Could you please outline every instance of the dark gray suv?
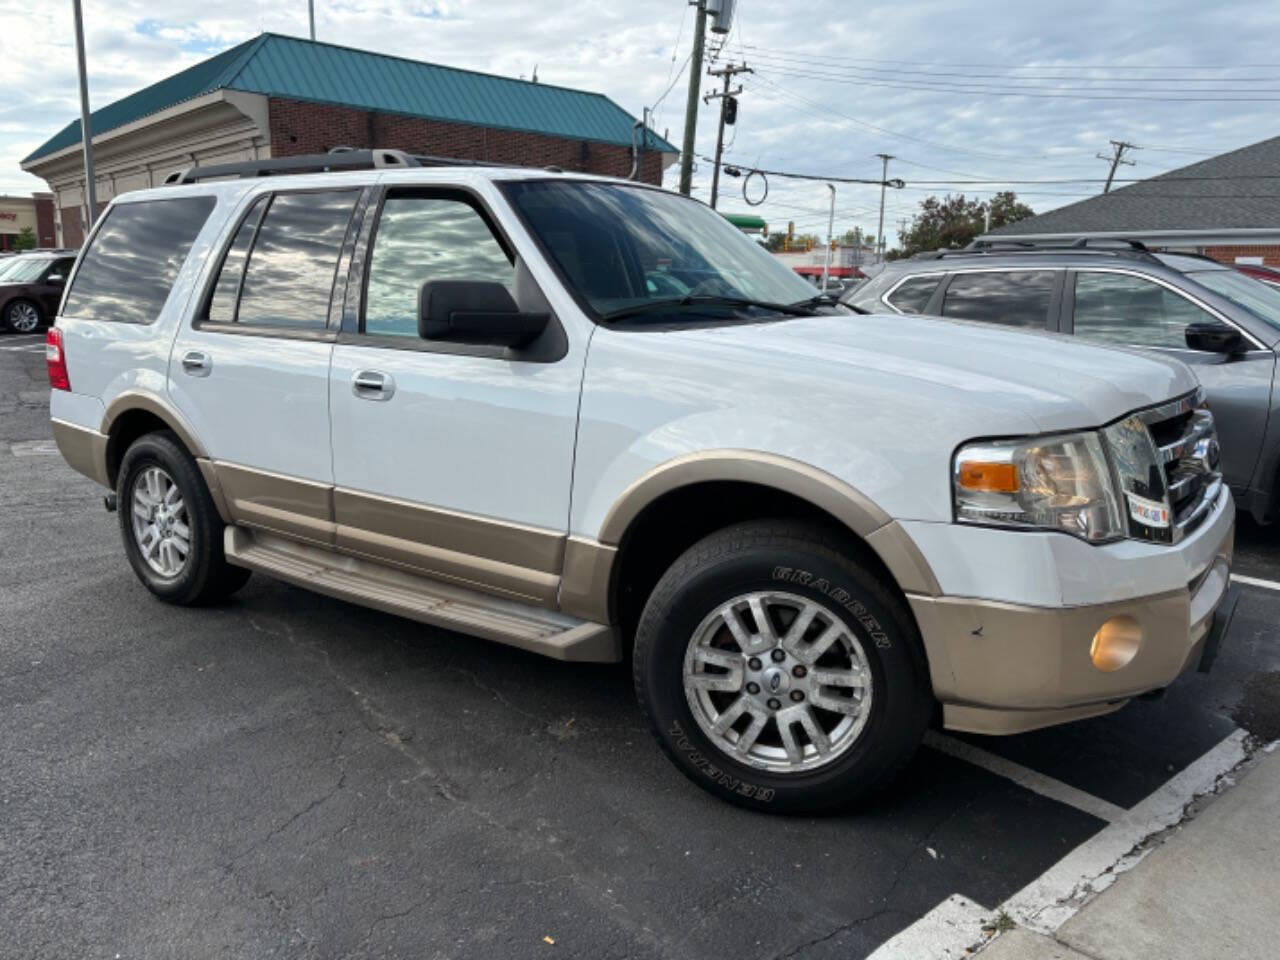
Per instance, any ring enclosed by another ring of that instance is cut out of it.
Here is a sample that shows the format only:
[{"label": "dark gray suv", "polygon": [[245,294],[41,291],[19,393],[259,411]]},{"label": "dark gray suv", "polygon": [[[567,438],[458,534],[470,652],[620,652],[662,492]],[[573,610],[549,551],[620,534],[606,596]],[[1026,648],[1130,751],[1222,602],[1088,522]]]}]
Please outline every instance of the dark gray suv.
[{"label": "dark gray suv", "polygon": [[991,246],[925,255],[888,264],[882,272],[843,296],[844,302],[863,312],[934,315],[1077,336],[1104,343],[1153,350],[1175,356],[1190,365],[1203,385],[1219,431],[1223,472],[1240,505],[1262,523],[1280,516],[1280,393],[1276,388],[1276,355],[1280,345],[1280,291],[1209,259],[1191,254],[1151,253],[1137,243],[1090,246],[1080,241],[1068,247]]}]

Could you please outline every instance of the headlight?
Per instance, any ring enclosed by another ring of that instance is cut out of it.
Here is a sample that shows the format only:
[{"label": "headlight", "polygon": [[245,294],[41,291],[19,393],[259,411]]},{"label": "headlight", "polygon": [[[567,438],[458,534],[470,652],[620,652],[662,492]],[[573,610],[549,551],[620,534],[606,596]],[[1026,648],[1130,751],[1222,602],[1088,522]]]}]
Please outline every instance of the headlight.
[{"label": "headlight", "polygon": [[1060,530],[1093,542],[1122,538],[1125,531],[1111,474],[1099,435],[1093,431],[1074,434],[1010,441],[995,441],[964,445],[956,454],[953,475],[954,512],[958,521],[993,525]]}]

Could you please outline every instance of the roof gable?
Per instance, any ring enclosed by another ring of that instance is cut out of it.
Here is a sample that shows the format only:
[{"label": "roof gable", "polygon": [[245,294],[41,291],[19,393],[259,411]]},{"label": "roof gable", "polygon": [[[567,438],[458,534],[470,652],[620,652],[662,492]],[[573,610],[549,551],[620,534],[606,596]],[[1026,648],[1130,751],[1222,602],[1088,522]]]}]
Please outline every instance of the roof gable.
[{"label": "roof gable", "polygon": [[[263,34],[92,112],[90,124],[95,137],[193,98],[224,89],[402,115],[630,146],[634,118],[603,94],[519,80],[274,34]],[[81,142],[80,123],[75,120],[21,161],[25,164]],[[650,132],[648,148],[677,153],[674,146]]]},{"label": "roof gable", "polygon": [[1005,236],[1113,232],[1196,231],[1274,228],[1280,221],[1280,137],[1276,137],[1183,167],[992,231],[991,236]]}]

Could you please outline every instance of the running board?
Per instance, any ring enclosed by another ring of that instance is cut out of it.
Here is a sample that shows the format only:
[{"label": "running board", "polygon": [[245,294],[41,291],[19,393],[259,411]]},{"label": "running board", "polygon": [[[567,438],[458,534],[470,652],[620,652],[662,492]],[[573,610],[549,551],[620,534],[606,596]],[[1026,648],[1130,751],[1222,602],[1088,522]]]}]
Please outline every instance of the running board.
[{"label": "running board", "polygon": [[492,640],[560,660],[584,662],[617,662],[622,659],[620,642],[614,628],[560,613],[414,575],[373,561],[349,556],[238,526],[227,526],[223,545],[227,561],[326,595],[440,627]]}]

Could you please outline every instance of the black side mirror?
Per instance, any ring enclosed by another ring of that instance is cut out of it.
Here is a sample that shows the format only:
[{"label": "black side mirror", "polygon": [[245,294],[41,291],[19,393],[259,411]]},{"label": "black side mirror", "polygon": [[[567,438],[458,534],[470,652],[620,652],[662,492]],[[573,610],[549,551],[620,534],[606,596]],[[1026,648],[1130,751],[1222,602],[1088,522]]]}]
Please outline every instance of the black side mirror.
[{"label": "black side mirror", "polygon": [[1245,352],[1247,348],[1247,344],[1240,332],[1234,328],[1222,323],[1191,323],[1185,328],[1184,336],[1188,349],[1232,355]]},{"label": "black side mirror", "polygon": [[522,313],[507,288],[502,283],[474,281],[428,281],[421,286],[419,296],[418,331],[421,338],[459,343],[520,347],[533,341],[546,327],[550,318],[548,313]]}]

